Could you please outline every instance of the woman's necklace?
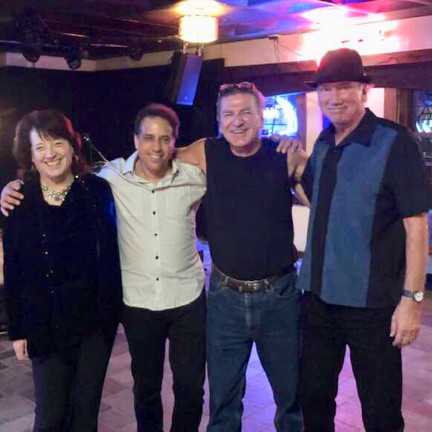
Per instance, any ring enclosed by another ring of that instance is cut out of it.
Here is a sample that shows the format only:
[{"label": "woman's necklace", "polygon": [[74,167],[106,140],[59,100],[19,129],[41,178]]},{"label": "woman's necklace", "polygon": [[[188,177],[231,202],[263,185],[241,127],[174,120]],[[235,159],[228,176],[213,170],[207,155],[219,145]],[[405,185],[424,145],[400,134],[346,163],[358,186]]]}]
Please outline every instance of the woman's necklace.
[{"label": "woman's necklace", "polygon": [[51,190],[47,185],[43,184],[41,184],[41,188],[46,198],[50,199],[56,202],[63,202],[65,199],[68,193],[71,188],[73,182],[71,182],[67,187],[60,191]]}]

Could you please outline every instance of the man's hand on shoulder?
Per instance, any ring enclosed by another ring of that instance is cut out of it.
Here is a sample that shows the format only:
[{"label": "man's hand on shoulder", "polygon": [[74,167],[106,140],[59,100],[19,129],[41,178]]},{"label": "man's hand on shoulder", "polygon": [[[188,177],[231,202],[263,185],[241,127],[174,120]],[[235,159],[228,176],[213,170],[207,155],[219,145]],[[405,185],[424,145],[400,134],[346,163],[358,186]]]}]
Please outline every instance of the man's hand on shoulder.
[{"label": "man's hand on shoulder", "polygon": [[202,171],[206,172],[206,168],[205,147],[206,138],[202,138],[185,147],[180,147],[176,149],[176,153],[175,157],[182,162],[194,165],[199,167]]},{"label": "man's hand on shoulder", "polygon": [[18,191],[21,189],[22,183],[20,180],[15,180],[8,183],[3,189],[1,193],[0,206],[1,204],[1,211],[4,216],[9,216],[9,212],[14,210],[15,207],[20,205],[22,200],[24,199],[24,195]]},{"label": "man's hand on shoulder", "polygon": [[301,180],[308,160],[308,154],[304,151],[302,142],[298,138],[281,135],[272,135],[270,138],[277,143],[276,151],[287,155],[287,163],[288,175],[292,180],[293,188],[299,201],[304,205],[311,206],[301,184]]},{"label": "man's hand on shoulder", "polygon": [[287,136],[285,135],[274,134],[270,136],[271,140],[277,143],[276,151],[284,154],[293,153],[299,151],[303,149],[303,143],[296,137]]},{"label": "man's hand on shoulder", "polygon": [[276,151],[283,154],[287,155],[288,172],[290,177],[294,177],[295,181],[298,182],[300,181],[305,167],[308,159],[307,153],[303,150],[303,143],[299,139],[295,137],[291,137],[283,135],[272,135],[270,138],[277,143]]}]

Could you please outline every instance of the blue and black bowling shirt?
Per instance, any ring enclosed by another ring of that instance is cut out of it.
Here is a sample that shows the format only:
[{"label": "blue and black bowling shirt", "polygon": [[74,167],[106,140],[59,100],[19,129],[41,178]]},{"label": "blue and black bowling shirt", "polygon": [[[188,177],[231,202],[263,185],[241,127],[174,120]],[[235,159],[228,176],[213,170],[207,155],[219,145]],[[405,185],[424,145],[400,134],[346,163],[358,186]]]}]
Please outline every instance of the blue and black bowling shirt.
[{"label": "blue and black bowling shirt", "polygon": [[306,250],[298,283],[301,290],[314,292],[326,303],[356,307],[391,307],[399,302],[405,274],[405,232],[402,219],[425,212],[430,208],[431,200],[430,186],[426,178],[424,164],[416,139],[407,129],[390,121],[376,117],[370,110],[366,110],[364,117],[354,131],[336,146],[334,126],[327,128],[319,136],[305,170],[302,183],[311,203],[311,211]]}]

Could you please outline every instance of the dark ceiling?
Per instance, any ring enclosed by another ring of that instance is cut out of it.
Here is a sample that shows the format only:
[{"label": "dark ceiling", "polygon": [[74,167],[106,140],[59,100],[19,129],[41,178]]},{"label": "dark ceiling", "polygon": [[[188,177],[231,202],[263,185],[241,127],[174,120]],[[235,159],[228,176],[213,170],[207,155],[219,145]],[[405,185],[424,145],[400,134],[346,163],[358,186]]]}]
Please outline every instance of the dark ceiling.
[{"label": "dark ceiling", "polygon": [[[147,52],[180,48],[182,44],[177,35],[179,14],[177,8],[180,1],[164,0],[13,0],[0,2],[0,51],[21,52],[62,56],[77,50],[85,57],[94,59],[115,57],[129,54],[139,56],[140,51]],[[354,20],[360,17],[367,19],[371,14],[383,14],[388,19],[393,19],[425,15],[432,15],[432,0],[305,0],[301,1],[283,0],[225,0],[218,2],[223,5],[222,12],[219,17],[219,42],[224,42],[249,39],[278,34],[285,34],[308,31],[311,27],[311,21],[305,18],[303,14],[314,9],[321,11],[342,7],[349,9],[348,16]]]}]

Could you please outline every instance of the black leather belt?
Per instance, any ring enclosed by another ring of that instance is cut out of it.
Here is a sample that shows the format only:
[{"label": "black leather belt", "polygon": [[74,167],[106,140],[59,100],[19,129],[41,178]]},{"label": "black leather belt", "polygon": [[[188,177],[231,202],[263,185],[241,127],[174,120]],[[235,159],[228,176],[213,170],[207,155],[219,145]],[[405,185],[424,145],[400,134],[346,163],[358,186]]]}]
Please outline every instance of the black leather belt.
[{"label": "black leather belt", "polygon": [[214,265],[212,267],[212,271],[219,278],[223,285],[238,292],[243,293],[254,293],[267,290],[273,282],[285,274],[274,275],[263,279],[253,280],[240,280],[229,276],[225,274],[221,271]]}]

